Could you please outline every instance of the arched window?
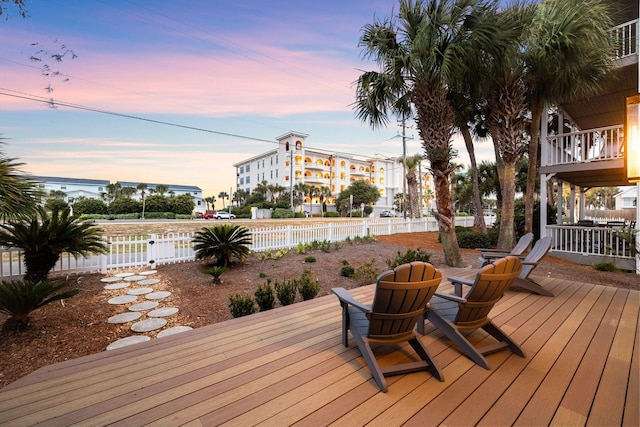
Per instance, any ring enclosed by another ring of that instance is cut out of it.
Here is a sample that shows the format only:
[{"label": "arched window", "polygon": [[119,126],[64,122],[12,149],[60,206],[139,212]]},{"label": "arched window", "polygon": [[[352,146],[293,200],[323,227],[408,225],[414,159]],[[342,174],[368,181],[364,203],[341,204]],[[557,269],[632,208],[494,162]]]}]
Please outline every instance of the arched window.
[{"label": "arched window", "polygon": [[305,171],[305,177],[311,177],[312,175],[311,171]]},{"label": "arched window", "polygon": [[305,157],[304,161],[306,165],[306,163],[311,163],[312,161],[313,160],[309,157]]},{"label": "arched window", "polygon": [[345,167],[346,165],[346,163],[343,159],[340,163],[341,168],[342,167]]},{"label": "arched window", "polygon": [[298,140],[297,140],[295,144],[296,151],[297,150],[301,150],[302,148],[302,142]]}]

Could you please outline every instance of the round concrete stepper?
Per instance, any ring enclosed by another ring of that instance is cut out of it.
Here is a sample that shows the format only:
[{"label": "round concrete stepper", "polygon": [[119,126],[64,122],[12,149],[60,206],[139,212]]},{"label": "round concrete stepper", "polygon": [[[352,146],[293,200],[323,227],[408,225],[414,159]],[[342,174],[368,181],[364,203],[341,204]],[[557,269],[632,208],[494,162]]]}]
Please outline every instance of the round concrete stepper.
[{"label": "round concrete stepper", "polygon": [[131,326],[131,330],[135,332],[147,332],[159,329],[163,327],[167,324],[167,320],[162,318],[155,318],[151,319],[148,319],[135,323]]},{"label": "round concrete stepper", "polygon": [[178,308],[172,307],[165,307],[148,312],[147,315],[149,317],[167,317],[176,314],[179,310]]},{"label": "round concrete stepper", "polygon": [[156,335],[157,338],[161,338],[167,336],[172,335],[190,330],[194,329],[193,328],[186,326],[179,326],[175,327],[169,328],[160,332]]},{"label": "round concrete stepper", "polygon": [[146,276],[136,275],[132,275],[124,278],[125,281],[137,281],[142,280],[146,278]]},{"label": "round concrete stepper", "polygon": [[148,270],[139,273],[137,274],[147,276],[152,275],[157,273],[157,270]]},{"label": "round concrete stepper", "polygon": [[122,279],[118,277],[112,276],[114,277],[107,277],[100,279],[101,282],[106,283],[112,283],[121,281]]},{"label": "round concrete stepper", "polygon": [[120,304],[125,304],[130,303],[137,300],[137,296],[129,295],[124,295],[116,297],[115,297],[108,300],[108,303],[111,304],[115,305]]},{"label": "round concrete stepper", "polygon": [[134,275],[136,273],[128,272],[122,272],[124,273],[120,273],[113,275],[116,277],[124,278],[130,276]]},{"label": "round concrete stepper", "polygon": [[141,335],[142,336],[133,336],[124,338],[116,341],[112,343],[108,346],[106,350],[112,350],[130,345],[148,341],[151,339],[150,337]]},{"label": "round concrete stepper", "polygon": [[158,279],[145,279],[136,282],[136,285],[141,286],[147,286],[156,284],[160,282],[160,280]]},{"label": "round concrete stepper", "polygon": [[142,313],[138,312],[129,311],[129,312],[122,313],[111,317],[108,319],[108,323],[114,324],[125,323],[133,321],[139,319],[142,315]]},{"label": "round concrete stepper", "polygon": [[145,288],[140,288],[132,289],[128,291],[127,292],[128,295],[142,295],[147,294],[153,292],[153,289],[151,288],[143,287]]},{"label": "round concrete stepper", "polygon": [[128,307],[128,310],[133,311],[141,311],[150,310],[155,308],[160,304],[157,302],[151,301],[147,301],[145,302],[139,303]]},{"label": "round concrete stepper", "polygon": [[112,290],[123,289],[129,287],[130,283],[126,282],[118,282],[120,283],[115,283],[104,286],[104,289],[107,290]]},{"label": "round concrete stepper", "polygon": [[155,292],[148,294],[145,295],[145,298],[151,300],[159,299],[163,299],[171,295],[171,292],[167,291],[157,291],[159,292]]}]

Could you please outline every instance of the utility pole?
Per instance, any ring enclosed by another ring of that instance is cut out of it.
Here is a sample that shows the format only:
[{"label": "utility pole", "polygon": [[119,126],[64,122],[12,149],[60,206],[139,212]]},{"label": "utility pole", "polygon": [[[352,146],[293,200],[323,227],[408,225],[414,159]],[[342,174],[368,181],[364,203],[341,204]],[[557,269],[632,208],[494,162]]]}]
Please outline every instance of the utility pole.
[{"label": "utility pole", "polygon": [[403,217],[406,221],[407,213],[407,205],[406,207],[407,198],[406,191],[407,193],[406,174],[406,136],[405,129],[406,131],[405,120],[405,115],[403,112],[402,121],[402,135],[403,157],[403,174],[402,178],[403,184]]}]

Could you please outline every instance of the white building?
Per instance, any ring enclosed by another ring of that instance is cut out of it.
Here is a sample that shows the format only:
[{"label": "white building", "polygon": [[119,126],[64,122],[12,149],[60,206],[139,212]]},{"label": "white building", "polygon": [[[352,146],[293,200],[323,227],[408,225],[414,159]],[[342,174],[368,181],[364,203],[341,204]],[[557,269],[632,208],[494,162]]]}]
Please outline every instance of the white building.
[{"label": "white building", "polygon": [[71,203],[79,198],[90,198],[101,199],[103,193],[107,192],[107,186],[111,183],[107,180],[73,178],[38,176],[33,176],[32,179],[39,182],[38,187],[47,195],[52,191],[60,191],[65,193],[64,200]]},{"label": "white building", "polygon": [[[236,188],[251,193],[259,183],[265,181],[269,184],[284,186],[289,192],[299,183],[329,188],[331,192],[331,198],[325,202],[333,204],[336,197],[352,183],[357,180],[364,180],[378,187],[381,196],[376,205],[374,212],[392,208],[395,195],[403,192],[403,166],[396,158],[368,157],[345,154],[322,149],[305,147],[308,135],[292,131],[276,138],[277,148],[232,165],[236,168]],[[433,180],[423,167],[422,191],[425,195],[433,191]],[[320,201],[307,198],[304,203],[313,203],[313,213],[321,210]]]},{"label": "white building", "polygon": [[[103,195],[109,191],[107,187],[111,183],[107,180],[40,176],[33,176],[32,179],[39,182],[38,187],[47,195],[52,191],[61,191],[65,193],[64,200],[71,203],[80,198],[86,198],[103,199]],[[192,196],[195,205],[194,212],[203,212],[207,209],[200,187],[194,186],[166,184],[170,193],[176,196],[184,194],[188,194]],[[137,188],[138,182],[127,182],[117,181],[121,188],[128,187]],[[147,194],[159,184],[147,184]],[[130,196],[135,199],[141,199],[141,194],[139,193]]]}]

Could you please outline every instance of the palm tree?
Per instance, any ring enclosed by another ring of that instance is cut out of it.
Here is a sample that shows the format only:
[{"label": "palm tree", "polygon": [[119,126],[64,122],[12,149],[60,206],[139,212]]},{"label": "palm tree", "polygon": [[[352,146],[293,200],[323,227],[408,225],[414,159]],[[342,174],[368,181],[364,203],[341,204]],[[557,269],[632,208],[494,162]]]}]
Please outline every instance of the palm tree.
[{"label": "palm tree", "polygon": [[526,67],[525,79],[528,93],[529,108],[531,112],[531,140],[528,151],[529,160],[525,198],[525,233],[532,231],[535,187],[538,168],[538,152],[541,120],[546,103],[556,103],[594,94],[601,89],[611,75],[615,53],[614,41],[609,32],[613,25],[612,18],[613,14],[611,2],[604,0],[546,0],[536,6],[536,12],[524,43],[525,47],[523,57]]},{"label": "palm tree", "polygon": [[125,187],[121,188],[121,195],[125,197],[129,198],[137,192],[137,189],[133,187]]},{"label": "palm tree", "polygon": [[398,20],[379,21],[365,26],[360,41],[365,57],[374,59],[381,67],[381,71],[364,72],[357,81],[355,108],[360,119],[368,122],[374,128],[388,124],[390,114],[403,118],[410,117],[415,109],[416,123],[435,183],[437,211],[434,215],[438,221],[446,265],[462,268],[463,263],[454,229],[454,214],[450,190],[451,160],[454,154],[451,143],[455,125],[455,112],[449,98],[450,93],[465,70],[465,53],[471,49],[490,49],[496,29],[492,23],[482,19],[485,13],[484,2],[477,0],[400,0]]},{"label": "palm tree", "polygon": [[146,183],[139,183],[136,187],[137,190],[141,192],[142,208],[141,219],[145,220],[144,219],[145,212],[146,206],[146,201],[145,197],[146,195],[146,191],[148,187]]},{"label": "palm tree", "polygon": [[225,198],[228,199],[229,199],[229,194],[223,191],[218,194],[218,198],[220,198],[222,200],[223,204],[223,211],[225,208],[225,201],[224,203]]},{"label": "palm tree", "polygon": [[17,247],[23,250],[26,270],[24,280],[33,283],[46,280],[49,272],[56,264],[61,254],[66,252],[76,256],[84,256],[94,253],[105,253],[106,246],[102,239],[102,230],[96,227],[93,221],[80,221],[80,215],[71,215],[68,208],[61,211],[54,209],[49,216],[43,207],[37,207],[37,214],[30,219],[20,220],[11,220],[4,224],[0,224],[0,244],[9,247]]},{"label": "palm tree", "polygon": [[251,243],[251,234],[248,228],[238,225],[224,224],[215,227],[205,228],[196,232],[193,240],[196,259],[209,259],[214,258],[217,266],[224,267],[229,267],[232,257],[236,257],[242,261],[250,252],[249,247]]},{"label": "palm tree", "polygon": [[153,191],[154,193],[159,195],[162,196],[166,193],[169,192],[169,188],[167,185],[161,184],[159,184],[155,186]]},{"label": "palm tree", "polygon": [[109,203],[120,198],[121,194],[121,185],[118,183],[111,183],[106,186],[107,191],[106,196],[107,203],[108,202]]},{"label": "palm tree", "polygon": [[215,210],[215,206],[216,198],[213,196],[208,196],[210,197],[205,197],[205,199],[204,199],[207,205],[207,210]]},{"label": "palm tree", "polygon": [[421,218],[420,202],[418,196],[418,181],[416,176],[416,172],[420,163],[423,159],[423,156],[419,154],[415,154],[406,158],[400,157],[397,162],[404,164],[406,169],[406,175],[407,189],[409,200],[408,206],[409,210],[409,218]]},{"label": "palm tree", "polygon": [[16,159],[6,157],[0,151],[0,219],[18,218],[27,216],[34,212],[38,200],[41,196],[41,192],[38,189],[37,182],[23,175],[20,169],[24,164],[16,161]]}]

